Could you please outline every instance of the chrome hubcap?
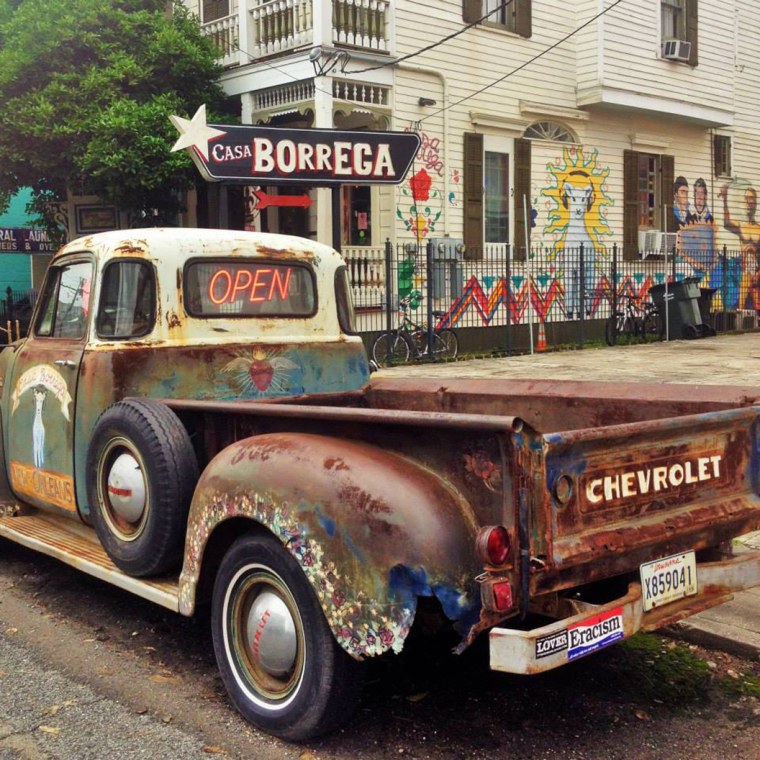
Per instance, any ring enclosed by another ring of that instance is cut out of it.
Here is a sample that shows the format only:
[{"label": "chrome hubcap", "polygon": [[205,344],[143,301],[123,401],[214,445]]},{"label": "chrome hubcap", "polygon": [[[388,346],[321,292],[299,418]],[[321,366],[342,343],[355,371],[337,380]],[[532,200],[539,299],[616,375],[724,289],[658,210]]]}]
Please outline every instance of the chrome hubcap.
[{"label": "chrome hubcap", "polygon": [[130,453],[123,453],[116,458],[109,473],[107,483],[107,491],[111,507],[116,516],[131,523],[137,522],[145,509],[145,483],[139,463]]},{"label": "chrome hubcap", "polygon": [[277,678],[286,677],[292,670],[296,661],[297,647],[297,639],[294,621],[287,606],[279,596],[271,591],[262,591],[255,600],[250,609],[245,626],[246,632],[246,641],[253,658],[264,671]]}]

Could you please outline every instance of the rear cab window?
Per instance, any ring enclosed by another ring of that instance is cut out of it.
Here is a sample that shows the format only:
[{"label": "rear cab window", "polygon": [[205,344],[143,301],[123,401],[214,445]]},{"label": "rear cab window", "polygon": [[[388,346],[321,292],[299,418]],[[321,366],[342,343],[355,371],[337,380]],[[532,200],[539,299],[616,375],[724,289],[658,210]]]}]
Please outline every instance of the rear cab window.
[{"label": "rear cab window", "polygon": [[311,317],[317,312],[317,295],[314,275],[310,267],[298,262],[279,262],[235,258],[195,261],[188,262],[184,272],[184,298],[186,309],[192,317]]}]

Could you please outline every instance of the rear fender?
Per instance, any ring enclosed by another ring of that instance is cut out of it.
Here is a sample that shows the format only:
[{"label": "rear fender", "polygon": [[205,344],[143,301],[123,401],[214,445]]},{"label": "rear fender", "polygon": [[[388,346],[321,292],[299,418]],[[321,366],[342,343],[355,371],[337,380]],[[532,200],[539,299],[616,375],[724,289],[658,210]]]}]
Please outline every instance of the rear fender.
[{"label": "rear fender", "polygon": [[353,656],[376,655],[391,649],[399,652],[414,620],[418,596],[435,596],[459,632],[465,635],[480,614],[480,594],[475,579],[483,567],[474,556],[476,522],[469,504],[445,480],[411,460],[379,448],[354,441],[313,435],[281,433],[257,436],[237,442],[217,455],[202,474],[190,509],[185,561],[180,581],[180,612],[192,614],[205,548],[214,530],[227,520],[243,517],[259,522],[279,538],[304,571],[317,596],[337,641]]}]

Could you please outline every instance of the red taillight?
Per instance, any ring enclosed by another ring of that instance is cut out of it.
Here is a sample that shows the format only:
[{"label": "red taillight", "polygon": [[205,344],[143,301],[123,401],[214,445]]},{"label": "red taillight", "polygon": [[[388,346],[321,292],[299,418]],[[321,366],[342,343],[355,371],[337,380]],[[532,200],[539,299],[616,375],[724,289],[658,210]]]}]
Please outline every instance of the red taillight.
[{"label": "red taillight", "polygon": [[489,526],[480,530],[477,541],[478,553],[483,561],[491,565],[503,565],[509,556],[510,552],[510,542],[508,530],[503,526]]},{"label": "red taillight", "polygon": [[511,586],[509,582],[505,581],[493,583],[494,606],[497,611],[505,611],[511,609],[513,605]]}]

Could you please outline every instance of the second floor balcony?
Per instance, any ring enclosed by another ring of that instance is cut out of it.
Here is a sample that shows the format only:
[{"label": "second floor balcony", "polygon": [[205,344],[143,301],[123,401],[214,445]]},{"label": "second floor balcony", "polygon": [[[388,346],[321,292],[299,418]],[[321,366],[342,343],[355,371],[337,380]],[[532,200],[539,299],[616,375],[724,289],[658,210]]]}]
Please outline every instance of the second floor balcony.
[{"label": "second floor balcony", "polygon": [[229,14],[223,15],[226,3],[209,4],[216,12],[205,16],[220,14],[212,20],[202,19],[202,32],[211,38],[220,50],[221,61],[225,67],[239,66],[260,59],[275,56],[318,45],[350,48],[379,53],[388,53],[390,46],[390,0],[236,0],[229,0]]}]

